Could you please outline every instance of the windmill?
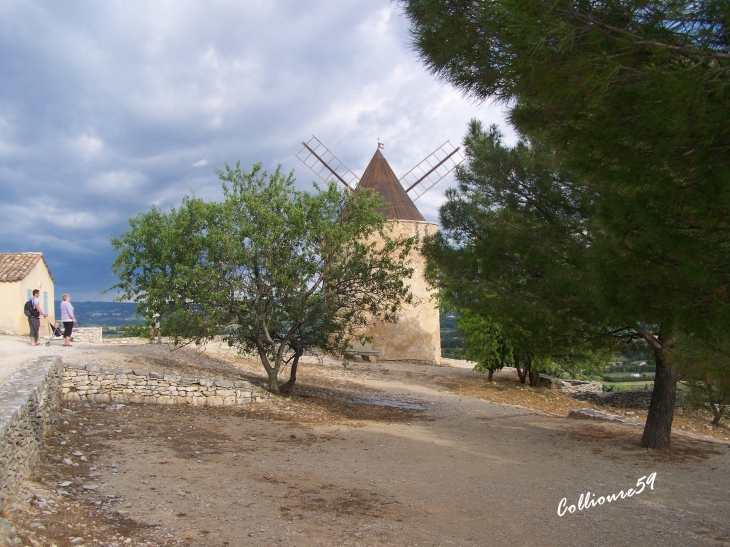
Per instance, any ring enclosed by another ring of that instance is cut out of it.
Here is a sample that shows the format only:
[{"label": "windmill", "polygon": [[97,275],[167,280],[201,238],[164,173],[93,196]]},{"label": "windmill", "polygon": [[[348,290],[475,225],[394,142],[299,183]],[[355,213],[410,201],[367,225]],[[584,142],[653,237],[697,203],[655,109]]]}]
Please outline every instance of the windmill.
[{"label": "windmill", "polygon": [[[407,194],[412,193],[412,202],[416,201],[445,177],[459,164],[465,159],[460,147],[454,147],[448,140],[440,146],[409,171],[397,180]],[[303,147],[295,156],[325,182],[335,179],[353,191],[360,181],[359,177],[353,172],[314,135],[310,140],[302,143]],[[384,144],[379,142],[374,158],[377,157]]]},{"label": "windmill", "polygon": [[[384,145],[379,142],[375,154],[360,178],[350,169],[316,137],[312,136],[310,140],[302,143],[303,147],[295,156],[325,182],[335,179],[351,190],[361,187],[375,189],[384,199],[387,205],[379,211],[388,219],[393,236],[423,236],[438,231],[438,224],[426,221],[414,203],[453,170],[464,158],[459,147],[454,147],[448,140],[399,179],[395,175],[381,151]],[[410,257],[414,272],[410,282],[410,289],[414,297],[414,303],[404,307],[395,324],[375,322],[367,330],[367,335],[373,338],[368,347],[357,348],[366,356],[369,352],[383,359],[404,359],[439,363],[441,358],[439,312],[424,278],[424,261],[417,249]]]}]

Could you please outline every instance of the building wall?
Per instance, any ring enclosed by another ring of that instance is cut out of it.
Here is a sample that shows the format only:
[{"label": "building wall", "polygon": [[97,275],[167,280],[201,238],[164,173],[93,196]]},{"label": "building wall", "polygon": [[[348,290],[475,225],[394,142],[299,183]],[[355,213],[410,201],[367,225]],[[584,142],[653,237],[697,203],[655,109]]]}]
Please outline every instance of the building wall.
[{"label": "building wall", "polygon": [[[7,334],[24,335],[29,335],[29,326],[27,317],[23,314],[23,308],[28,299],[27,290],[40,289],[41,306],[44,312],[49,314],[49,319],[53,322],[55,318],[54,306],[55,300],[54,285],[49,272],[43,260],[39,260],[36,265],[23,280],[11,283],[7,282],[0,283],[0,332]],[[48,328],[45,319],[41,318],[41,336],[48,336]],[[47,293],[47,307],[44,302],[44,293]]]},{"label": "building wall", "polygon": [[[411,267],[415,268],[410,283],[410,289],[414,297],[414,303],[405,305],[399,314],[396,323],[375,322],[366,330],[365,334],[373,337],[372,341],[364,347],[379,351],[378,360],[415,360],[439,364],[441,358],[439,304],[434,297],[434,292],[428,289],[424,275],[425,271],[425,259],[416,248],[410,255]],[[418,236],[421,243],[424,236],[436,233],[439,226],[435,223],[416,221],[388,221],[390,232],[392,238]],[[354,348],[362,348],[360,344],[354,343]]]}]

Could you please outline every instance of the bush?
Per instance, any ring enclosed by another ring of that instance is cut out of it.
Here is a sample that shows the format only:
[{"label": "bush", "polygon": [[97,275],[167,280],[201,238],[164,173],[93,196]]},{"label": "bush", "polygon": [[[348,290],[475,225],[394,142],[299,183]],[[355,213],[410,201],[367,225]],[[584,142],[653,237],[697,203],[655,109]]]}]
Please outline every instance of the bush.
[{"label": "bush", "polygon": [[124,325],[123,330],[123,337],[130,337],[149,338],[149,328],[147,325],[139,323],[130,324]]},{"label": "bush", "polygon": [[610,385],[604,384],[604,391],[607,392],[633,391],[649,390],[649,386],[647,383],[645,386],[627,385]]}]

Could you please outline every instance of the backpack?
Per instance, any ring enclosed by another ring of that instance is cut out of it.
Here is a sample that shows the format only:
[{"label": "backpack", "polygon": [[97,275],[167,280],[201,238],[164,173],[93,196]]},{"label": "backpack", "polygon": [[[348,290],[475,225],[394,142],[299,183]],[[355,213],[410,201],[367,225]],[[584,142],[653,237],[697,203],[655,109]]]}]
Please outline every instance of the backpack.
[{"label": "backpack", "polygon": [[40,315],[39,313],[33,304],[33,300],[32,299],[28,301],[27,301],[24,306],[24,315],[27,317],[39,317]]}]

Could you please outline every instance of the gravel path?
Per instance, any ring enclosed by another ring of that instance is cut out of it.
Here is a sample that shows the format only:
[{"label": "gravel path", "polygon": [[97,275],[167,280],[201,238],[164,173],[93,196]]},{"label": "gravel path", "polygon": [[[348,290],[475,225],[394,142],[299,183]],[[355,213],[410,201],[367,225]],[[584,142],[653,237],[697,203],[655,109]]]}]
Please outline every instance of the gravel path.
[{"label": "gravel path", "polygon": [[[300,380],[292,397],[278,397],[241,408],[164,407],[149,405],[68,405],[60,414],[35,482],[30,482],[10,513],[24,540],[57,545],[237,546],[242,545],[546,545],[654,545],[671,546],[730,545],[730,447],[675,437],[671,449],[653,452],[639,448],[640,428],[622,424],[576,420],[518,406],[496,403],[461,394],[459,388],[482,378],[463,368],[426,366],[409,363],[358,363],[344,368],[335,360],[309,358],[300,369]],[[260,365],[220,348],[171,352],[164,346],[139,345],[71,348],[63,360],[151,370],[261,379]],[[598,498],[637,488],[637,481],[656,472],[653,489],[608,503]],[[600,504],[568,512],[588,490]]]}]

